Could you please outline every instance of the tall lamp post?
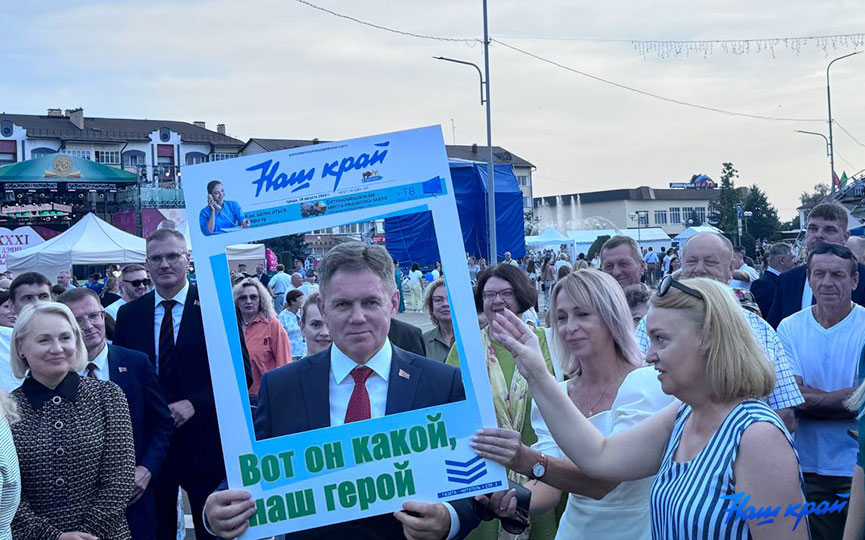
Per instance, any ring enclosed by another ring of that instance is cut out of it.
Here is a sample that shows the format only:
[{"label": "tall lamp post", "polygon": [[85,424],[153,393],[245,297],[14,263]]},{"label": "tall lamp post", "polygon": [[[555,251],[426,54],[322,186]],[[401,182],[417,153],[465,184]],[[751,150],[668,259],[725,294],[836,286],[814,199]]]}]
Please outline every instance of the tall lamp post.
[{"label": "tall lamp post", "polygon": [[[488,231],[489,239],[489,250],[490,262],[494,265],[497,261],[496,233],[495,187],[493,155],[491,133],[490,75],[489,64],[489,42],[487,8],[487,0],[483,0],[484,49],[485,78],[478,66],[470,62],[444,57],[433,57],[437,59],[472,66],[478,71],[481,85],[481,105],[486,104],[486,119],[488,166],[488,182],[487,211],[489,219]],[[487,90],[484,98],[484,86]]]},{"label": "tall lamp post", "polygon": [[861,53],[863,51],[857,51],[836,58],[829,62],[826,69],[827,93],[828,118],[829,130],[829,136],[828,141],[830,152],[830,179],[831,193],[835,194],[835,182],[834,159],[833,126],[831,103],[831,97],[829,71],[833,63],[839,60]]},{"label": "tall lamp post", "polygon": [[641,243],[641,236],[642,216],[646,215],[646,220],[648,223],[648,211],[644,210],[640,211],[636,211],[629,214],[630,219],[637,221],[638,231],[638,244]]}]

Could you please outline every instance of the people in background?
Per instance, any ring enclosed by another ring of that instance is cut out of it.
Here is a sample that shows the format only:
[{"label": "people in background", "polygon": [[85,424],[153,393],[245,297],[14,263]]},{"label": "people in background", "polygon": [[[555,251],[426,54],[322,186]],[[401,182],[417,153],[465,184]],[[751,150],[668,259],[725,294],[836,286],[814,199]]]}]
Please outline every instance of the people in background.
[{"label": "people in background", "polygon": [[250,357],[250,364],[252,369],[253,383],[249,390],[251,396],[257,396],[263,374],[291,361],[291,350],[288,336],[274,310],[271,299],[264,286],[256,278],[247,278],[234,286],[233,291],[236,307],[244,328],[245,341]]},{"label": "people in background", "polygon": [[625,287],[624,292],[626,299],[632,318],[635,329],[642,319],[646,314],[648,310],[648,305],[651,293],[648,287],[643,282]]},{"label": "people in background", "polygon": [[319,296],[319,292],[313,292],[309,296],[301,309],[301,329],[307,348],[307,356],[313,355],[330,347],[333,342],[326,324],[317,304]]},{"label": "people in background", "polygon": [[25,272],[16,277],[10,286],[9,292],[11,301],[11,305],[16,314],[19,314],[26,305],[51,301],[52,297],[51,284],[45,276],[36,272]]},{"label": "people in background", "polygon": [[128,405],[122,390],[116,384],[94,378],[82,378],[77,374],[86,368],[87,353],[81,331],[71,311],[65,305],[49,302],[26,306],[20,313],[12,337],[11,355],[14,374],[26,380],[12,393],[22,420],[11,425],[21,469],[21,502],[12,524],[13,537],[17,539],[130,539],[130,534],[125,512],[134,488],[135,449]]},{"label": "people in background", "polygon": [[766,260],[768,264],[766,270],[760,278],[751,283],[750,289],[760,309],[763,319],[767,318],[775,295],[778,279],[781,274],[790,270],[795,266],[795,259],[789,244],[778,242],[770,247],[766,252]]},{"label": "people in background", "polygon": [[276,272],[271,278],[268,284],[268,286],[272,294],[274,306],[275,310],[280,311],[284,308],[285,296],[291,286],[291,279],[288,274],[286,274],[284,265],[278,263],[276,267]]},{"label": "people in background", "polygon": [[286,295],[285,307],[278,315],[279,320],[288,336],[290,347],[293,361],[299,359],[307,355],[306,346],[300,325],[300,310],[304,302],[304,294],[299,290],[291,290]]},{"label": "people in background", "polygon": [[121,299],[119,292],[119,281],[117,277],[106,277],[105,285],[101,294],[100,295],[103,307],[110,305],[120,299]]},{"label": "people in background", "polygon": [[149,290],[151,281],[144,266],[139,264],[133,263],[124,266],[120,272],[119,286],[121,294],[121,298],[112,303],[105,308],[107,314],[116,320],[118,312],[121,306],[145,295]]},{"label": "people in background", "polygon": [[64,270],[59,272],[56,278],[56,284],[61,286],[67,290],[75,287],[71,282],[71,275],[69,271]]},{"label": "people in background", "polygon": [[11,296],[9,290],[5,291],[0,291],[0,326],[10,328],[14,327],[16,320],[16,314],[12,306]]},{"label": "people in background", "polygon": [[419,312],[422,308],[422,286],[421,284],[423,275],[417,262],[414,262],[408,275],[409,279],[409,283],[411,303],[411,309],[416,312]]},{"label": "people in background", "polygon": [[605,242],[600,251],[600,269],[609,274],[619,283],[622,288],[639,283],[647,268],[647,264],[642,255],[636,241],[628,236],[622,235],[615,235]]},{"label": "people in background", "polygon": [[735,289],[744,289],[749,290],[752,283],[759,279],[759,272],[745,261],[746,255],[745,248],[741,246],[735,246],[733,251],[732,274],[732,279],[730,282],[730,286]]},{"label": "people in background", "polygon": [[428,285],[424,297],[424,307],[434,327],[423,333],[426,351],[426,357],[434,360],[444,362],[454,342],[454,332],[449,301],[444,279],[439,278]]}]

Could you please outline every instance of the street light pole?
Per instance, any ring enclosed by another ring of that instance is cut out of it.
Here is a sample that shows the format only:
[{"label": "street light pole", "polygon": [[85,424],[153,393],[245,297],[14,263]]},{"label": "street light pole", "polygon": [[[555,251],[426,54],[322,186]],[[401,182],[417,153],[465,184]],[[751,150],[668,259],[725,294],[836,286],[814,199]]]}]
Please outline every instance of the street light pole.
[{"label": "street light pole", "polygon": [[830,145],[829,140],[826,136],[821,133],[809,131],[801,130],[795,130],[796,132],[805,134],[809,134],[819,136],[823,138],[825,142],[826,146],[826,156],[829,157],[830,155],[830,149],[829,151]]},{"label": "street light pole", "polygon": [[829,71],[832,64],[837,61],[860,53],[863,51],[857,51],[836,58],[829,62],[826,69],[827,93],[828,118],[829,130],[829,139],[828,137],[830,152],[830,179],[831,193],[835,194],[835,182],[834,159],[834,150],[832,121],[831,97]]}]

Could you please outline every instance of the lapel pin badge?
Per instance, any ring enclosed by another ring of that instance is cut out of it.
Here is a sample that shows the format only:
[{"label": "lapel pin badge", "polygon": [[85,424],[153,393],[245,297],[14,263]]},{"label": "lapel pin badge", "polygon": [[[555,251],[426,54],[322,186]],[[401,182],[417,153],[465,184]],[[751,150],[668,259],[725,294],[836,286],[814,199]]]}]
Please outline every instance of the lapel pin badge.
[{"label": "lapel pin badge", "polygon": [[119,367],[118,368],[118,372],[122,373],[127,371],[127,368],[122,366],[121,366]]},{"label": "lapel pin badge", "polygon": [[197,300],[194,300],[193,305],[196,306],[200,306],[199,300],[195,299]]},{"label": "lapel pin badge", "polygon": [[398,374],[398,376],[407,380],[411,379],[410,378],[410,374],[402,369],[399,369]]}]

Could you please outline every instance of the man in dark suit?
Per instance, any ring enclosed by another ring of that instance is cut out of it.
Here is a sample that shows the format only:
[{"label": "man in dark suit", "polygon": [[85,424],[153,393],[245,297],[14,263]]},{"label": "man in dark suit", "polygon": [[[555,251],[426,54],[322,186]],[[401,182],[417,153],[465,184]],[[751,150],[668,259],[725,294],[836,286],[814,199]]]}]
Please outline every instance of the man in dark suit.
[{"label": "man in dark suit", "polygon": [[[373,418],[465,399],[461,376],[456,369],[393,346],[387,338],[392,318],[398,310],[399,297],[393,277],[393,262],[384,248],[353,242],[339,245],[328,252],[317,268],[321,282],[318,306],[328,326],[333,342],[330,349],[264,374],[255,420],[256,435],[258,439],[273,437]],[[389,539],[402,538],[432,540],[462,538],[479,523],[482,511],[472,498],[443,504],[405,502],[402,511],[291,534],[288,539]],[[211,494],[206,505],[207,522],[219,537],[234,538],[245,531],[256,509],[249,493],[241,490],[224,490]]]},{"label": "man in dark suit", "polygon": [[197,289],[187,281],[189,259],[184,236],[174,229],[159,229],[148,238],[146,265],[156,288],[142,297],[123,306],[119,309],[114,344],[146,353],[156,369],[175,427],[161,474],[154,481],[157,517],[157,538],[174,538],[177,524],[176,515],[178,486],[182,487],[187,493],[192,511],[197,540],[212,538],[202,523],[202,510],[207,497],[219,484],[225,474],[204,334]]},{"label": "man in dark suit", "polygon": [[794,267],[794,258],[790,246],[784,242],[779,242],[772,245],[770,249],[766,252],[766,259],[768,263],[768,267],[760,278],[751,283],[750,290],[754,297],[760,309],[762,317],[767,320],[773,302],[778,279],[781,274],[790,270]]},{"label": "man in dark suit", "polygon": [[[811,288],[806,279],[807,269],[806,265],[801,265],[779,276],[775,294],[767,320],[775,329],[783,319],[803,309],[811,306],[814,302]],[[849,237],[847,212],[844,207],[836,203],[820,203],[809,212],[806,228],[806,248],[809,253],[819,243],[828,243],[844,245]],[[860,279],[856,288],[853,292],[852,299],[855,303],[865,306],[865,280]],[[860,260],[858,268],[859,275],[865,275],[865,266]]]},{"label": "man in dark suit", "polygon": [[123,390],[128,402],[133,430],[136,458],[133,495],[126,513],[133,540],[151,540],[156,538],[156,516],[154,490],[150,488],[151,479],[159,473],[166,455],[174,425],[154,369],[146,354],[114,345],[108,345],[105,338],[105,312],[97,295],[87,287],[68,290],[59,296],[57,301],[68,306],[73,313],[81,329],[88,355],[88,365],[81,375],[114,382]]},{"label": "man in dark suit", "polygon": [[394,318],[391,321],[390,329],[388,333],[388,338],[393,345],[405,350],[421,356],[426,356],[426,347],[422,332],[419,328]]}]

